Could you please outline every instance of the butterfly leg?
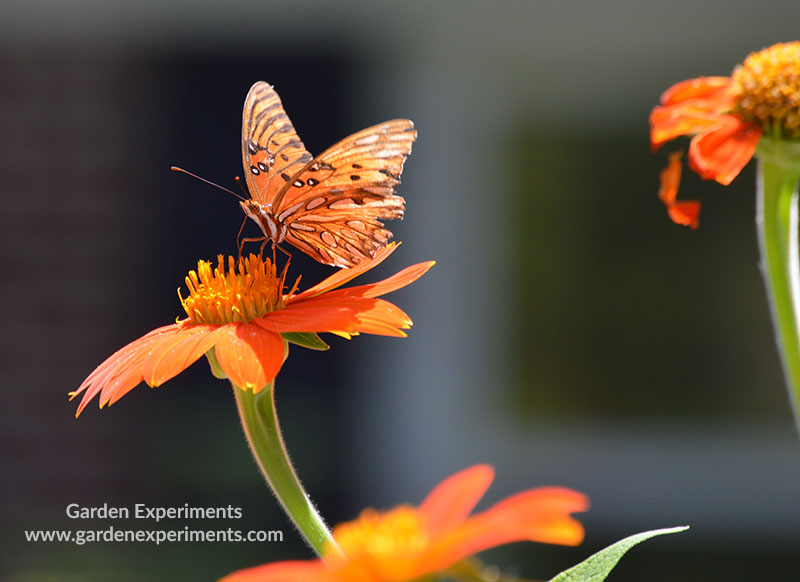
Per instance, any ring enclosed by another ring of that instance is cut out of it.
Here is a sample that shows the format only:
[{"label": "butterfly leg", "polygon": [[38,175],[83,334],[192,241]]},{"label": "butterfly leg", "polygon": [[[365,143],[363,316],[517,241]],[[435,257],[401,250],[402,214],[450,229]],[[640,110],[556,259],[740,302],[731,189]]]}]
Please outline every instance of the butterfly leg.
[{"label": "butterfly leg", "polygon": [[269,239],[265,237],[257,237],[255,238],[244,238],[240,240],[240,256],[244,245],[244,243],[251,242],[262,242],[259,252],[259,255],[263,253],[264,246],[265,246]]},{"label": "butterfly leg", "polygon": [[247,216],[245,216],[243,220],[237,235],[236,239],[238,248],[238,253],[239,257],[241,259],[244,242],[241,237],[242,235],[245,224],[247,221]]},{"label": "butterfly leg", "polygon": [[290,260],[292,256],[291,253],[279,245],[277,244],[276,244],[273,246],[285,254]]}]

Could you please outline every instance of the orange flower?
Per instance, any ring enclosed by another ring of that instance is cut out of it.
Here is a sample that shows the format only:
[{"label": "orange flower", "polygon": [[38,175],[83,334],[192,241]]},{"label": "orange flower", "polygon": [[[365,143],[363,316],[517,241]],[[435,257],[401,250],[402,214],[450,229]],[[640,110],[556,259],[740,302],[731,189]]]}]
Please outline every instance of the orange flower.
[{"label": "orange flower", "polygon": [[[761,139],[764,134],[780,139],[796,139],[800,134],[800,41],[777,44],[750,55],[735,69],[731,77],[702,77],[680,82],[668,89],[661,97],[661,105],[655,107],[650,116],[652,150],[656,150],[666,142],[681,136],[692,136],[688,157],[690,167],[704,179],[712,179],[724,185],[729,185],[754,155]],[[700,202],[692,201],[688,208],[672,197],[661,196],[674,222],[696,228]],[[674,189],[676,194],[680,175],[672,158],[666,172],[661,174],[662,192]]]},{"label": "orange flower", "polygon": [[424,576],[450,569],[476,553],[499,545],[520,541],[531,541],[567,545],[578,545],[584,537],[583,527],[569,513],[588,510],[589,501],[583,494],[565,488],[553,487],[531,489],[514,495],[475,515],[468,516],[493,481],[494,471],[489,465],[477,465],[449,477],[435,488],[417,509],[406,504],[385,512],[367,509],[355,520],[334,527],[333,536],[343,553],[327,552],[324,558],[319,560],[278,562],[237,571],[223,578],[222,582],[396,582],[417,580]]},{"label": "orange flower", "polygon": [[411,266],[380,282],[343,289],[339,287],[376,266],[393,252],[397,245],[392,244],[377,252],[373,258],[338,272],[303,292],[297,293],[297,283],[283,295],[286,268],[279,276],[274,263],[253,254],[236,262],[229,256],[227,268],[221,254],[215,269],[207,261],[199,261],[197,271],[191,271],[186,279],[189,295],[180,299],[188,318],[154,330],[119,350],[97,367],[71,396],[83,395],[76,417],[98,393],[100,407],[115,402],[143,381],[154,388],[182,372],[203,355],[213,349],[220,368],[235,386],[258,392],[274,380],[287,354],[283,333],[329,332],[348,338],[359,333],[403,337],[412,323],[408,316],[394,305],[377,297],[410,284],[425,273],[434,263],[428,262]]}]

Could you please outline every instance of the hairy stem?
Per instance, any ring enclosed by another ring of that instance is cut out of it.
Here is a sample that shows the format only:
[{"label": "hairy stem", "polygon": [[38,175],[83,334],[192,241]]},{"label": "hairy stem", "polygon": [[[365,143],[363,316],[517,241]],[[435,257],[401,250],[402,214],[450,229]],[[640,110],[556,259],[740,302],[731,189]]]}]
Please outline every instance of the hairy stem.
[{"label": "hairy stem", "polygon": [[799,429],[798,405],[800,401],[800,264],[798,254],[798,180],[800,172],[790,164],[783,164],[773,157],[759,160],[757,190],[757,208],[756,219],[761,257],[762,272],[764,277],[779,349],[796,423]]}]

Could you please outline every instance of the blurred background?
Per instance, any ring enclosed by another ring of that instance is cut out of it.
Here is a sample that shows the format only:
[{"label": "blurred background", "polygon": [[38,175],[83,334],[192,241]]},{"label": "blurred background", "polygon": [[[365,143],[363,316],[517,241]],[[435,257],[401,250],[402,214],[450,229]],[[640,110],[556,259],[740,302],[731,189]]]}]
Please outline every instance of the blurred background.
[{"label": "blurred background", "polygon": [[[333,337],[325,354],[294,348],[275,386],[286,441],[307,488],[331,524],[354,518],[363,507],[418,502],[442,478],[479,461],[493,464],[499,475],[481,507],[523,488],[549,484],[569,485],[590,495],[586,541],[579,549],[516,544],[484,555],[504,573],[545,580],[620,537],[651,528],[690,524],[690,532],[648,542],[629,553],[609,579],[615,581],[786,579],[796,572],[800,524],[800,446],[784,387],[757,262],[752,165],[727,189],[687,173],[681,195],[703,200],[702,226],[696,232],[671,224],[655,194],[666,155],[649,152],[647,116],[661,92],[674,82],[699,75],[725,75],[752,50],[797,37],[797,2],[589,1],[405,2],[134,2],[4,0],[0,29],[0,154],[3,319],[0,498],[3,581],[212,581],[237,568],[272,560],[312,557],[268,493],[245,446],[229,385],[211,378],[204,360],[159,389],[138,388],[108,410],[91,405],[78,421],[66,397],[110,352],[182,314],[175,291],[198,259],[234,252],[242,215],[235,198],[168,169],[176,164],[232,188],[241,172],[240,111],[249,86],[260,78],[274,84],[306,147],[314,154],[358,129],[395,117],[413,118],[420,133],[398,191],[408,200],[406,219],[389,225],[403,245],[370,281],[425,259],[439,262],[420,282],[391,296],[416,322],[407,339]],[[74,502],[83,505],[240,506],[240,521],[169,521],[169,528],[283,530],[282,543],[69,544],[24,542],[23,531],[33,529],[156,528],[152,522],[68,520],[64,508]],[[291,269],[308,285],[332,272],[295,252]]]}]

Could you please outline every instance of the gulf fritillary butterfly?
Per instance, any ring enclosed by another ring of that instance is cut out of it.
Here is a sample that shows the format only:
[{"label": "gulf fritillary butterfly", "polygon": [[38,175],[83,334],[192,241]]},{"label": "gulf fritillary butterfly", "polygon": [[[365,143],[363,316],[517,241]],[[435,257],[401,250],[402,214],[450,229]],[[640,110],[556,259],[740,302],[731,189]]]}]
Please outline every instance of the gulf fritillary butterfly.
[{"label": "gulf fritillary butterfly", "polygon": [[242,155],[247,184],[251,198],[240,203],[246,215],[258,224],[267,240],[277,244],[285,241],[322,263],[339,267],[350,267],[376,253],[393,235],[380,221],[404,217],[405,200],[393,192],[399,182],[404,162],[417,135],[412,122],[404,118],[388,121],[352,134],[314,158],[304,147],[272,86],[260,80],[252,86],[245,100],[242,127]]}]

